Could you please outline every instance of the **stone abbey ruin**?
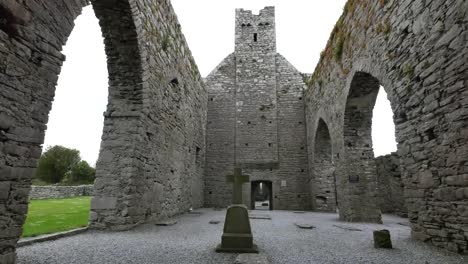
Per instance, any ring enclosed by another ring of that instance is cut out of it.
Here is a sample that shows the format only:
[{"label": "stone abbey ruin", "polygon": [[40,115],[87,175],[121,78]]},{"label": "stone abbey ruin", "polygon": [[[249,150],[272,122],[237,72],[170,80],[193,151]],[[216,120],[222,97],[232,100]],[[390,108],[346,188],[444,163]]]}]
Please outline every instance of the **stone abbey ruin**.
[{"label": "stone abbey ruin", "polygon": [[[339,211],[339,219],[351,222],[381,222],[381,212],[388,212],[409,216],[412,238],[461,254],[468,254],[468,0],[349,0],[329,39],[312,76],[300,73],[276,51],[274,8],[268,6],[257,15],[241,9],[236,11],[236,48],[204,81],[201,77],[169,0],[27,0],[1,0],[0,8],[0,263],[15,263],[15,251],[28,208],[28,196],[37,161],[40,156],[45,131],[57,81],[64,58],[61,51],[83,6],[92,4],[101,26],[108,61],[109,95],[90,216],[90,229],[127,230],[137,225],[171,217],[185,212],[191,208],[228,206],[233,190],[224,178],[238,165],[251,176],[250,183],[244,184],[244,200],[250,208],[259,182],[269,187],[271,209],[288,210]],[[398,147],[397,153],[374,159],[371,134],[372,111],[380,85],[385,88],[392,107]]]}]

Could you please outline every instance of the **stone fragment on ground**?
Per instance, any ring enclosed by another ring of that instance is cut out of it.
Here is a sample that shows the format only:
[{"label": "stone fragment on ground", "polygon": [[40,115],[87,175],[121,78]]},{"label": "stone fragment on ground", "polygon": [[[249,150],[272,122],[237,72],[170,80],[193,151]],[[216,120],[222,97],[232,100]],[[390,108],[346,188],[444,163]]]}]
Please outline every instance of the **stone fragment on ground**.
[{"label": "stone fragment on ground", "polygon": [[393,248],[392,245],[390,231],[385,229],[381,230],[375,230],[373,233],[374,243],[374,247],[377,248],[385,248],[389,249]]},{"label": "stone fragment on ground", "polygon": [[271,216],[269,215],[260,215],[253,214],[249,215],[249,218],[252,219],[260,219],[267,220],[271,220]]},{"label": "stone fragment on ground", "polygon": [[198,215],[204,214],[202,212],[198,211],[190,211],[189,210],[188,215],[200,216]]},{"label": "stone fragment on ground", "polygon": [[311,225],[303,223],[295,223],[295,227],[296,226],[301,229],[314,229],[315,227]]},{"label": "stone fragment on ground", "polygon": [[270,263],[266,255],[262,254],[239,254],[234,263],[235,264],[268,264]]},{"label": "stone fragment on ground", "polygon": [[333,225],[333,226],[344,230],[351,231],[363,231],[360,229],[356,228],[347,226],[339,225]]},{"label": "stone fragment on ground", "polygon": [[155,224],[158,226],[171,226],[177,224],[177,221],[175,220],[169,220],[165,221],[161,221]]},{"label": "stone fragment on ground", "polygon": [[208,222],[210,223],[208,224],[215,224],[215,225],[220,223],[220,221],[218,220],[212,220]]},{"label": "stone fragment on ground", "polygon": [[292,213],[299,214],[303,214],[306,212],[304,211],[295,211]]}]

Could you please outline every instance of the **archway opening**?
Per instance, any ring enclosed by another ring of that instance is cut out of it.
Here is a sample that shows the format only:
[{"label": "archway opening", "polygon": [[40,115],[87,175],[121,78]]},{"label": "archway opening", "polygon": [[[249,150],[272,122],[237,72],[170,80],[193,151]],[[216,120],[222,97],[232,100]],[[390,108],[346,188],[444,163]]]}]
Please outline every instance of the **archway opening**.
[{"label": "archway opening", "polygon": [[373,149],[375,157],[390,154],[397,151],[397,145],[395,137],[395,126],[393,120],[393,114],[390,102],[387,97],[387,94],[383,86],[380,86],[373,111],[372,120],[372,135]]},{"label": "archway opening", "polygon": [[327,125],[321,118],[318,123],[317,129],[315,137],[314,154],[314,183],[315,188],[313,205],[315,210],[332,212],[336,211],[338,205],[335,172],[334,165],[332,159],[332,148],[330,134]]},{"label": "archway opening", "polygon": [[55,92],[54,100],[49,115],[43,148],[43,152],[39,160],[30,195],[29,209],[26,220],[23,226],[23,237],[33,236],[64,231],[87,226],[89,218],[91,196],[93,192],[93,185],[95,177],[95,167],[99,152],[104,121],[103,113],[106,109],[108,94],[108,77],[106,57],[103,39],[100,26],[91,6],[87,6],[82,9],[82,14],[75,19],[75,25],[62,51],[66,58],[62,66]]},{"label": "archway opening", "polygon": [[273,195],[272,182],[270,181],[252,181],[251,184],[251,206],[252,210],[273,210]]}]

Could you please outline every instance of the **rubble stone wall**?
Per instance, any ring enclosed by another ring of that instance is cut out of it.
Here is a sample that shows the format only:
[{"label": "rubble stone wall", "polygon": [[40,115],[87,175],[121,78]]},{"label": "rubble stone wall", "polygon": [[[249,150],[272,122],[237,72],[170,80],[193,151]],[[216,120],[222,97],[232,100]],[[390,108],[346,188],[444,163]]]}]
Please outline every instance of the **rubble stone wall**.
[{"label": "rubble stone wall", "polygon": [[[468,99],[468,74],[468,1],[460,0],[398,0],[372,1],[350,0],[345,6],[343,15],[338,21],[313,75],[309,81],[306,93],[306,106],[308,142],[312,142],[317,129],[317,120],[322,118],[328,126],[331,135],[338,190],[338,203],[341,219],[349,221],[380,221],[380,215],[376,201],[376,170],[370,135],[371,112],[380,84],[384,87],[393,110],[404,191],[413,237],[455,252],[468,253],[468,159]],[[313,144],[309,144],[309,153],[313,153]],[[313,160],[309,155],[309,165],[313,168]]]},{"label": "rubble stone wall", "polygon": [[[203,203],[203,174],[207,93],[169,0],[141,0],[101,1],[91,1],[103,33],[109,76],[109,99],[104,124],[100,153],[96,168],[95,195],[91,203],[90,227],[114,230],[128,229],[141,223],[178,214],[191,207],[200,207]],[[16,258],[15,247],[20,236],[27,211],[31,181],[39,158],[60,68],[65,58],[61,51],[73,28],[75,19],[89,2],[85,0],[63,0],[59,1],[37,0],[26,1],[12,0],[1,0],[0,8],[0,263],[14,263]]]},{"label": "rubble stone wall", "polygon": [[[291,209],[302,210],[310,208],[310,202],[307,178],[308,173],[305,130],[303,91],[305,87],[302,75],[282,56],[276,52],[275,16],[273,7],[266,7],[256,16],[250,10],[236,9],[236,40],[235,52],[227,57],[206,79],[209,94],[208,107],[207,142],[207,158],[205,182],[205,206],[225,207],[230,204],[232,195],[232,184],[226,182],[225,176],[233,173],[234,166],[242,167],[244,173],[250,175],[250,181],[272,181],[273,209]],[[251,193],[251,183],[246,183],[243,187],[245,204],[250,207]]]},{"label": "rubble stone wall", "polygon": [[93,193],[93,185],[80,185],[78,186],[32,186],[29,195],[29,200],[40,199],[54,199],[67,198],[81,196],[91,196]]},{"label": "rubble stone wall", "polygon": [[377,185],[379,198],[378,201],[378,205],[382,213],[389,213],[398,215],[403,217],[407,217],[407,211],[404,196],[404,186],[401,178],[400,161],[398,156],[395,152],[384,156],[380,156],[375,159],[377,175]]}]

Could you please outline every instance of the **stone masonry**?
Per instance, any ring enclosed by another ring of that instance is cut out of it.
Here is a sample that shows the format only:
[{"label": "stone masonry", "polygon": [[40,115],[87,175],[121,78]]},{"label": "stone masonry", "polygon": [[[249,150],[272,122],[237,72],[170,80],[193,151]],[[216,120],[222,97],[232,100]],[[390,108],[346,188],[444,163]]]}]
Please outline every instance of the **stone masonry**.
[{"label": "stone masonry", "polygon": [[[109,77],[109,99],[105,119],[101,148],[96,170],[95,193],[91,206],[90,227],[117,230],[128,229],[138,224],[182,213],[192,207],[203,206],[203,170],[205,155],[205,135],[207,92],[183,35],[169,0],[117,0],[103,1],[91,1],[102,30],[107,57]],[[37,160],[41,153],[41,147],[58,76],[64,57],[60,52],[73,28],[73,22],[83,7],[90,3],[85,0],[63,0],[59,1],[37,0],[26,1],[12,0],[1,0],[0,8],[0,263],[14,263],[16,242],[20,236],[28,205],[28,195]]]},{"label": "stone masonry", "polygon": [[[274,7],[266,7],[256,16],[251,11],[236,9],[235,51],[226,58],[206,79],[208,91],[207,158],[205,181],[205,206],[225,207],[230,203],[232,191],[224,177],[233,170],[234,165],[242,167],[245,173],[250,175],[250,181],[272,181],[273,209],[293,209],[302,210],[310,208],[309,192],[307,186],[307,161],[303,91],[305,87],[302,76],[283,56],[276,52],[276,41]],[[244,184],[244,202],[250,208],[251,184]]]},{"label": "stone masonry", "polygon": [[77,186],[32,186],[29,195],[29,200],[36,199],[50,199],[67,198],[81,196],[89,196],[93,195],[93,185],[79,185]]},{"label": "stone masonry", "polygon": [[[468,139],[468,0],[396,0],[374,1],[349,0],[335,27],[313,75],[308,83],[308,89],[305,94],[309,153],[313,153],[314,141],[318,120],[323,119],[330,132],[337,185],[340,218],[347,221],[380,221],[380,210],[376,204],[377,196],[376,163],[374,159],[370,129],[373,105],[380,85],[386,90],[393,111],[404,192],[413,238],[456,252],[468,254]],[[309,156],[309,166],[314,167],[313,157]]]},{"label": "stone masonry", "polygon": [[395,152],[388,155],[378,157],[375,159],[377,175],[378,199],[378,205],[382,213],[387,213],[396,214],[403,217],[407,217],[408,213],[406,207],[404,197],[404,186],[401,178],[400,161],[398,156]]},{"label": "stone masonry", "polygon": [[[111,230],[127,230],[139,224],[166,218],[182,213],[192,207],[211,206],[222,207],[229,204],[233,192],[224,179],[237,165],[254,181],[271,181],[274,209],[333,211],[338,208],[340,219],[346,221],[381,222],[381,209],[387,212],[390,199],[396,204],[393,209],[397,214],[407,208],[413,238],[459,253],[468,254],[468,25],[468,0],[349,0],[331,35],[312,76],[301,74],[276,51],[274,7],[266,7],[257,15],[242,9],[236,10],[235,49],[203,82],[169,0],[1,0],[0,5],[0,263],[15,263],[15,250],[27,212],[31,179],[35,171],[61,65],[65,59],[61,51],[82,8],[91,2],[103,33],[109,73],[109,94],[90,216],[90,227]],[[398,148],[397,157],[374,159],[371,134],[372,112],[381,85],[386,91],[393,110]],[[244,201],[250,207],[251,184],[244,184]]]}]

